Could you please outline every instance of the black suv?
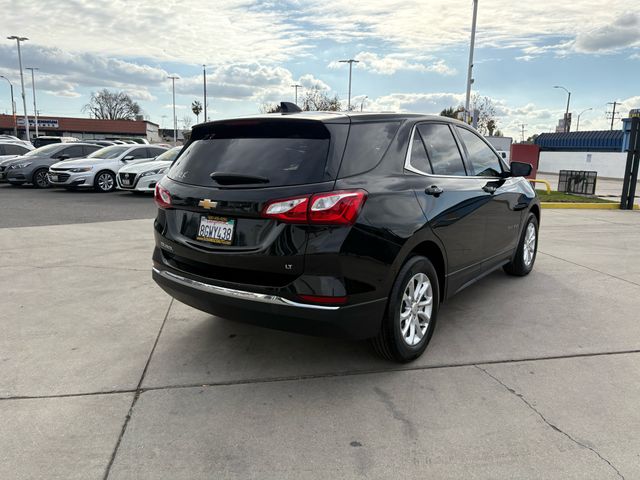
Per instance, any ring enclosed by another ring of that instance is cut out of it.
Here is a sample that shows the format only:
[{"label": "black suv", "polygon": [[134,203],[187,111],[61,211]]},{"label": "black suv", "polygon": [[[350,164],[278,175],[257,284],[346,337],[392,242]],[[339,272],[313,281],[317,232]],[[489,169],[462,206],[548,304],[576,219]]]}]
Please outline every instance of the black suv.
[{"label": "black suv", "polygon": [[413,114],[373,114],[310,112],[284,113],[205,123],[193,128],[192,137],[156,189],[155,199],[159,209],[154,225],[156,245],[153,256],[153,279],[173,297],[189,305],[222,317],[295,332],[371,339],[375,349],[386,358],[406,362],[421,356],[432,334],[441,302],[501,266],[508,274],[525,275],[531,271],[536,257],[540,206],[534,190],[523,176],[530,175],[531,165],[513,162],[509,170],[494,149],[467,124],[442,117]]}]

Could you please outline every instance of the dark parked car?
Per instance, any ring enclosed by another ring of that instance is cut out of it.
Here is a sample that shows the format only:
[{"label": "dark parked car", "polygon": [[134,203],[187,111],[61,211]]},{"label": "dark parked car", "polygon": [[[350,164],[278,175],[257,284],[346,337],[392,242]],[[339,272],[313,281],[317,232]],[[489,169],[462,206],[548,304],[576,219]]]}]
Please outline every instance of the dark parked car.
[{"label": "dark parked car", "polygon": [[155,221],[154,280],[171,296],[189,305],[222,317],[295,332],[371,339],[375,350],[388,359],[405,362],[421,356],[432,335],[441,303],[488,273],[502,267],[508,274],[524,276],[532,270],[536,254],[541,205],[525,176],[530,174],[530,165],[513,162],[509,168],[491,146],[467,124],[441,117],[410,114],[282,113],[200,124],[193,129],[192,136],[166,176],[157,184],[155,197],[159,210]]},{"label": "dark parked car", "polygon": [[74,158],[85,157],[91,153],[102,148],[101,146],[93,144],[76,142],[70,143],[56,143],[45,145],[29,152],[15,159],[7,165],[4,173],[6,173],[6,180],[13,185],[32,184],[37,188],[45,188],[50,186],[48,175],[49,167],[58,162]]}]

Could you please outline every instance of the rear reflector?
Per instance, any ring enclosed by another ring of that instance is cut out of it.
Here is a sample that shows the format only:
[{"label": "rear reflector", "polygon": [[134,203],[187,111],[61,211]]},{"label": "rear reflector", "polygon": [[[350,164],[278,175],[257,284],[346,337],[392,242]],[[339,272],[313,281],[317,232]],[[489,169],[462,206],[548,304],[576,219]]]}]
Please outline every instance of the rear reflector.
[{"label": "rear reflector", "polygon": [[266,204],[261,215],[267,218],[273,218],[290,223],[334,225],[350,225],[354,223],[367,197],[367,192],[363,190],[348,190],[343,191],[337,191],[272,201]]},{"label": "rear reflector", "polygon": [[326,305],[329,304],[344,304],[347,300],[347,296],[327,296],[305,295],[299,294],[298,297],[302,300],[306,302]]},{"label": "rear reflector", "polygon": [[172,208],[172,201],[171,196],[168,190],[157,183],[155,187],[154,194],[154,200],[156,204],[159,208],[163,208],[165,209]]}]

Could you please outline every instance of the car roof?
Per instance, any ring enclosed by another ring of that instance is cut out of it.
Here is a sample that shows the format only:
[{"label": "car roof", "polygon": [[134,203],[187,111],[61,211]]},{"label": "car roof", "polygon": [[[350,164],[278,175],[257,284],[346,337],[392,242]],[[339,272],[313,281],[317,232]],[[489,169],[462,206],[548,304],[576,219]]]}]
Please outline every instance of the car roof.
[{"label": "car roof", "polygon": [[194,129],[222,123],[240,123],[249,122],[257,120],[295,120],[318,121],[324,123],[358,123],[380,121],[407,121],[405,120],[420,121],[437,120],[443,122],[465,125],[464,123],[452,118],[432,114],[389,112],[339,112],[317,111],[302,111],[304,112],[286,113],[278,113],[262,114],[231,118],[218,120],[199,124],[193,127]]}]

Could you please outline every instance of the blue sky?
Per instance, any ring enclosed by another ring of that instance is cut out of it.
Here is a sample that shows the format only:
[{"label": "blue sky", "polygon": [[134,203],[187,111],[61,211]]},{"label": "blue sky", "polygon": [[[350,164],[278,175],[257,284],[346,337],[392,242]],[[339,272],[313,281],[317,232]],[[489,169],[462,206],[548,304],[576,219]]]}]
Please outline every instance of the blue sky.
[{"label": "blue sky", "polygon": [[[186,115],[195,123],[189,104],[202,96],[202,65],[207,63],[210,119],[256,113],[264,103],[293,99],[293,83],[324,89],[347,102],[348,67],[335,61],[348,57],[360,60],[353,73],[353,102],[369,111],[392,110],[432,113],[464,101],[472,0],[383,0],[350,2],[338,0],[276,1],[227,0],[219,2],[166,1],[160,2],[116,0],[102,3],[86,0],[21,2],[19,8],[12,0],[0,0],[0,32],[29,37],[23,48],[24,65],[37,67],[38,107],[42,115],[83,116],[82,109],[91,92],[103,88],[127,91],[141,106],[149,119],[169,128],[171,124],[171,92],[168,74],[177,74],[177,116],[180,125]],[[640,16],[628,1],[562,0],[525,3],[502,0],[479,0],[478,36],[475,60],[474,93],[492,98],[497,110],[498,126],[505,134],[519,138],[521,124],[525,124],[526,135],[553,130],[565,107],[566,94],[552,85],[562,85],[571,90],[574,116],[591,107],[580,119],[580,129],[607,129],[607,102],[622,101],[621,112],[640,107]],[[0,73],[19,86],[15,43],[5,39],[0,45]],[[0,82],[0,113],[9,112],[8,86]],[[26,79],[28,110],[32,111],[31,81]]]}]

